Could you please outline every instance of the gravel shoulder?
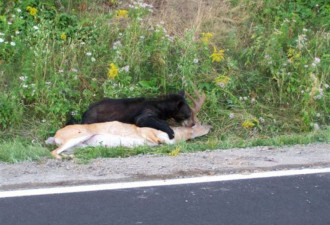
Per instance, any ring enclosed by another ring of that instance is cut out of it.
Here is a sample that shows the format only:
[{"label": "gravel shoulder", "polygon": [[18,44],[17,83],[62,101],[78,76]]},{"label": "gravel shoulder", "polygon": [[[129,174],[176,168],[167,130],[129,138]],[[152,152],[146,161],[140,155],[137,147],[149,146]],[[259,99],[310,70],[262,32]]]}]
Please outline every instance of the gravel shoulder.
[{"label": "gravel shoulder", "polygon": [[31,188],[73,185],[105,183],[142,180],[161,179],[177,178],[210,175],[217,175],[235,173],[249,173],[259,171],[265,171],[287,169],[330,167],[330,143],[315,143],[307,145],[301,145],[278,147],[259,147],[223,150],[213,150],[201,152],[180,154],[176,156],[152,155],[142,155],[126,158],[106,158],[95,159],[87,164],[78,164],[73,160],[67,161],[63,161],[51,159],[46,159],[39,162],[23,162],[14,164],[4,163],[0,163],[0,191]]}]

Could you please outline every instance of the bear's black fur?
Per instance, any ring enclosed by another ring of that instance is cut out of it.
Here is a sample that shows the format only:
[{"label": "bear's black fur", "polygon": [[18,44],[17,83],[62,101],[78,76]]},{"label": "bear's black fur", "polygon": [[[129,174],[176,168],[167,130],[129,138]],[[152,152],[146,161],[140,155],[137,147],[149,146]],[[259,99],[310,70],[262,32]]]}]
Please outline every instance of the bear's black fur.
[{"label": "bear's black fur", "polygon": [[173,94],[158,98],[152,99],[142,98],[136,98],[114,99],[106,98],[89,106],[89,109],[83,114],[82,121],[83,124],[87,124],[110,121],[118,121],[126,123],[134,124],[140,127],[151,127],[165,132],[169,135],[170,139],[174,138],[174,133],[166,121],[168,119],[173,118],[178,122],[182,122],[191,117],[191,110],[184,97],[184,91],[180,91],[179,94]]}]

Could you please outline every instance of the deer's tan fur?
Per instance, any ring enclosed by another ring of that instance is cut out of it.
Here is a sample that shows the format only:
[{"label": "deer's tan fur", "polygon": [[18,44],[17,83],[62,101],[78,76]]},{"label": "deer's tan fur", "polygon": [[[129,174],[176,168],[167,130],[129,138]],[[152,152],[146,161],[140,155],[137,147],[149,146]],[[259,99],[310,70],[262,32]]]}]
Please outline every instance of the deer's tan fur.
[{"label": "deer's tan fur", "polygon": [[115,121],[109,122],[91,124],[75,125],[69,125],[57,131],[54,137],[49,138],[45,143],[55,144],[59,147],[51,152],[55,158],[61,158],[60,154],[65,151],[72,150],[78,147],[95,146],[115,147],[120,146],[131,147],[143,145],[155,146],[161,144],[172,144],[190,139],[207,134],[211,128],[210,126],[198,124],[192,127],[173,127],[175,138],[171,140],[166,133],[152,128],[144,127],[137,127],[136,125],[123,123]]}]

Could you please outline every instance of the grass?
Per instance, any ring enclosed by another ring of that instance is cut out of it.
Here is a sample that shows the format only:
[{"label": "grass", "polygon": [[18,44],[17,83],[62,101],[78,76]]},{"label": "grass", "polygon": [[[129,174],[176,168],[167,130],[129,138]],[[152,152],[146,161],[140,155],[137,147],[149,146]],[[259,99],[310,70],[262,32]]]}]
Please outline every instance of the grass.
[{"label": "grass", "polygon": [[168,145],[156,147],[151,147],[145,146],[133,148],[126,148],[122,147],[116,148],[90,147],[77,150],[75,156],[78,162],[83,163],[87,163],[92,159],[98,158],[121,157],[127,157],[142,154],[162,154],[171,156],[175,156],[179,153],[188,153],[200,151],[219,149],[242,148],[258,146],[279,146],[301,144],[307,144],[315,142],[330,142],[330,127],[325,130],[300,134],[291,134],[283,135],[271,138],[254,138],[247,140],[235,136],[231,137],[225,137],[221,140],[209,138],[200,138],[196,141],[183,142],[175,145]]},{"label": "grass", "polygon": [[[268,0],[192,1],[169,1],[149,0],[153,7],[138,1],[102,1],[71,0],[51,1],[22,0],[0,3],[0,153],[2,161],[36,160],[44,155],[43,150],[52,148],[44,144],[45,139],[63,126],[70,114],[79,119],[90,103],[97,101],[105,96],[117,98],[122,97],[153,96],[175,92],[181,89],[191,92],[197,88],[208,96],[198,117],[205,123],[213,124],[212,132],[206,137],[174,146],[163,146],[158,148],[114,149],[109,150],[100,148],[80,150],[76,156],[82,159],[86,158],[127,156],[144,153],[164,153],[223,148],[263,145],[278,145],[320,141],[330,142],[328,136],[330,120],[329,99],[330,94],[329,81],[329,29],[330,13],[325,0],[299,1]],[[18,153],[24,148],[33,155]]]},{"label": "grass", "polygon": [[46,157],[50,157],[51,156],[49,150],[39,144],[33,144],[27,143],[24,141],[17,139],[18,140],[8,141],[1,141],[0,144],[0,161],[12,163],[23,161],[38,161]]}]

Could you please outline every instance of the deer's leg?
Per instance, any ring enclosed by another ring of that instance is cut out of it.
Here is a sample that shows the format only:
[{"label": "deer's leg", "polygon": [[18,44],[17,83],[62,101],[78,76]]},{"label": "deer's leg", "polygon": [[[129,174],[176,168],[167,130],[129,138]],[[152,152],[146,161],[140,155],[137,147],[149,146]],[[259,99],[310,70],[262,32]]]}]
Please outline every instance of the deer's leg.
[{"label": "deer's leg", "polygon": [[60,146],[56,149],[51,152],[51,153],[55,158],[60,159],[61,159],[61,156],[59,154],[63,153],[62,152],[74,147],[79,144],[87,140],[93,136],[95,134],[88,134],[90,135],[81,136],[72,138],[67,141]]}]

